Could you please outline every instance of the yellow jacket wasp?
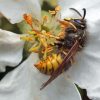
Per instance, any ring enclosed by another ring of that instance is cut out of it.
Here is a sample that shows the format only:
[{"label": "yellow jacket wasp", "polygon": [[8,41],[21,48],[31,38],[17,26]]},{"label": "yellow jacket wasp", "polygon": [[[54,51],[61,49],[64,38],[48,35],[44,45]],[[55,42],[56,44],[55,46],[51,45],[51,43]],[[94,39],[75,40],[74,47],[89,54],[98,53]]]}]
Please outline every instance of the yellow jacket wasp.
[{"label": "yellow jacket wasp", "polygon": [[66,48],[68,52],[67,53],[64,57],[63,61],[61,63],[56,70],[57,71],[54,71],[51,75],[50,79],[45,83],[42,85],[41,90],[47,86],[49,84],[56,78],[65,70],[66,71],[71,65],[71,60],[75,54],[83,48],[86,40],[87,35],[86,32],[86,22],[85,18],[86,14],[86,10],[87,9],[83,8],[83,16],[75,9],[73,8],[71,8],[69,9],[73,10],[77,13],[78,13],[81,18],[80,19],[72,18],[67,18],[62,21],[59,20],[60,23],[65,26],[64,31],[64,37],[60,39],[57,39],[57,42],[55,44],[58,48],[58,50],[62,48],[64,51],[65,49],[65,54],[66,52]]},{"label": "yellow jacket wasp", "polygon": [[[40,55],[42,54],[41,58],[40,56],[40,61],[34,65],[40,72],[47,75],[51,75],[50,79],[45,83],[43,85],[41,88],[41,90],[49,84],[63,72],[67,70],[72,64],[73,59],[76,53],[81,50],[84,46],[87,38],[86,27],[87,27],[86,24],[85,15],[86,17],[86,10],[87,9],[83,8],[83,17],[80,13],[80,12],[73,8],[70,8],[70,9],[75,11],[81,18],[66,18],[63,20],[57,20],[59,21],[53,20],[53,22],[57,22],[61,25],[60,30],[62,32],[59,32],[60,34],[55,35],[55,30],[49,29],[48,24],[48,18],[46,15],[43,19],[43,22],[39,22],[38,20],[32,18],[32,16],[28,14],[24,14],[24,18],[27,23],[28,24],[29,24],[32,30],[27,34],[26,35],[21,37],[23,40],[27,41],[31,44],[32,44],[31,48],[29,50],[30,52],[34,52],[39,54]],[[60,8],[59,6],[57,7],[56,7],[55,11],[50,11],[54,19]],[[33,23],[37,24],[35,26],[39,27],[39,29],[34,28],[34,24]]]}]

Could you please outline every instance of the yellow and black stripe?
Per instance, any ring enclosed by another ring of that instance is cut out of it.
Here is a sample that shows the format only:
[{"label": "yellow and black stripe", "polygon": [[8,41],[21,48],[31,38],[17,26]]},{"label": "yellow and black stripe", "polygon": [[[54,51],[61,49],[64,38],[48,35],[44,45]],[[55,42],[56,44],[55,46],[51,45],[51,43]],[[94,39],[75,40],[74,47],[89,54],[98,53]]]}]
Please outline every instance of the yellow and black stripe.
[{"label": "yellow and black stripe", "polygon": [[56,71],[60,64],[62,63],[63,59],[60,54],[52,54],[52,56],[48,56],[46,60],[40,61],[36,64],[34,66],[41,72],[47,75],[51,75],[52,73]]}]

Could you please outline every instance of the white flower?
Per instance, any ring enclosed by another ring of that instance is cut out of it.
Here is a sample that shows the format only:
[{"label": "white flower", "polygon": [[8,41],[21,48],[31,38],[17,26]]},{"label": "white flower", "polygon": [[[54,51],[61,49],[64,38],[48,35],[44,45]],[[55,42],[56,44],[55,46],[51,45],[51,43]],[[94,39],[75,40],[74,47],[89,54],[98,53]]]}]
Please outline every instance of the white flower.
[{"label": "white flower", "polygon": [[[81,53],[76,56],[76,63],[74,64],[73,65],[66,74],[77,84],[82,88],[83,88],[87,89],[87,93],[89,97],[93,100],[100,100],[100,8],[99,3],[100,5],[100,0],[94,1],[96,0],[73,0],[59,0],[59,4],[60,4],[62,8],[62,13],[61,11],[62,18],[69,17],[67,16],[74,17],[76,16],[73,14],[77,14],[75,12],[67,10],[70,8],[76,8],[76,9],[81,11],[83,9],[81,8],[86,8],[87,12],[86,16],[87,24],[87,31],[89,32],[88,41],[87,45]],[[73,13],[70,13],[71,12]]]},{"label": "white flower", "polygon": [[[76,63],[63,75],[62,75],[55,80],[46,88],[42,91],[39,90],[40,87],[43,82],[48,79],[48,76],[46,76],[38,72],[33,65],[33,61],[34,63],[38,60],[37,55],[33,54],[31,54],[29,58],[13,71],[9,73],[4,77],[0,83],[0,99],[3,100],[8,100],[8,98],[11,100],[34,100],[38,99],[43,100],[69,100],[79,100],[81,99],[75,87],[72,83],[67,80],[65,80],[65,77],[69,76],[73,82],[77,84],[82,88],[88,89],[87,90],[88,95],[91,99],[96,100],[100,100],[100,67],[99,69],[100,63],[100,46],[99,48],[100,37],[99,33],[100,31],[99,26],[100,22],[100,11],[99,13],[100,7],[99,8],[100,1],[98,0],[99,1],[91,0],[86,0],[82,1],[78,0],[71,1],[73,0],[60,0],[60,4],[62,7],[61,17],[64,18],[68,16],[74,17],[77,15],[74,15],[75,13],[68,10],[68,9],[72,7],[77,9],[81,11],[82,8],[86,8],[87,10],[86,21],[87,19],[87,29],[89,33],[88,42],[86,46],[83,51],[79,53],[76,57]],[[7,50],[8,52],[4,52],[4,54],[2,53],[3,58],[4,56],[4,63],[2,62],[3,66],[8,66],[6,65],[14,66],[16,65],[15,61],[12,63],[10,59],[13,59],[13,56],[9,55],[8,56],[9,51]],[[0,35],[2,35],[2,37],[0,37],[1,41],[6,40],[6,42],[0,42],[2,47],[2,52],[7,49],[8,49],[9,46],[5,49],[4,50],[2,44],[7,43],[8,45],[8,39],[13,37],[5,37],[7,35],[3,36],[2,34],[13,34],[6,31],[0,30]],[[16,54],[15,50],[15,46],[12,41],[11,43],[12,49],[10,48],[11,49],[13,54],[14,54]],[[15,19],[13,21],[14,24],[19,17],[14,18],[16,17],[14,16],[15,17],[11,17],[11,19]],[[21,46],[22,48],[23,44],[22,42],[18,40],[17,42],[20,42],[21,44],[20,48]],[[5,63],[6,61],[5,59],[9,60],[10,63]],[[19,49],[16,47],[18,50],[18,52],[23,49],[19,48]],[[16,55],[21,61],[21,54],[19,58],[17,55]],[[18,35],[14,35],[15,39],[14,40],[16,41],[16,36]],[[2,10],[1,10],[4,15],[6,16],[3,12]],[[1,66],[0,68],[5,68]],[[17,63],[20,62],[19,60]],[[14,53],[13,53],[13,49],[14,51]],[[0,61],[1,63],[1,58]],[[5,1],[7,0],[3,0]],[[0,52],[1,55],[1,51]]]},{"label": "white flower", "polygon": [[[53,82],[50,86],[45,89],[41,91],[40,92],[40,87],[42,83],[46,81],[49,77],[40,73],[33,65],[38,59],[38,56],[35,54],[31,54],[27,60],[25,61],[14,70],[8,73],[0,82],[0,100],[41,100],[81,100],[80,94],[79,93],[74,84],[67,80],[66,80],[64,76],[62,75]],[[14,33],[3,30],[0,30],[0,67],[2,70],[0,71],[5,71],[5,67],[8,66],[15,66],[21,61],[22,57],[23,44],[25,44],[19,39],[19,35],[17,35]],[[39,0],[29,0],[31,1],[25,0],[1,0],[0,3],[0,11],[6,18],[10,19],[11,23],[17,23],[21,21],[24,13],[30,13],[30,11],[33,15],[33,17],[40,18],[40,7],[38,1]]]}]

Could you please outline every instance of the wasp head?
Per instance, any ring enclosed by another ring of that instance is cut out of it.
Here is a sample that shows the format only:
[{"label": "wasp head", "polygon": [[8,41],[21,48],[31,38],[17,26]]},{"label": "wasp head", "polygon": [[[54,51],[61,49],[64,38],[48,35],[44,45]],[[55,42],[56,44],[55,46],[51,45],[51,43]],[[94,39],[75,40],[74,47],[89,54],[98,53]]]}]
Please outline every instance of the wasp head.
[{"label": "wasp head", "polygon": [[86,27],[86,22],[85,18],[86,14],[86,10],[87,9],[83,8],[83,17],[80,13],[80,12],[73,8],[70,8],[70,9],[75,11],[81,18],[66,18],[63,20],[73,23],[76,27],[78,29],[82,29],[83,31]]}]

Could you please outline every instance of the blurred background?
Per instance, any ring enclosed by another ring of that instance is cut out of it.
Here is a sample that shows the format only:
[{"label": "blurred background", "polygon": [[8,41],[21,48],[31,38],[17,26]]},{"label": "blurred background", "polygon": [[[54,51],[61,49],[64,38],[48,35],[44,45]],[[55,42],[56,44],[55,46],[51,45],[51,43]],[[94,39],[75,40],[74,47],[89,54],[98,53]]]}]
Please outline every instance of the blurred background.
[{"label": "blurred background", "polygon": [[[14,32],[20,34],[21,34],[25,31],[27,26],[23,23],[15,24],[13,25],[9,23],[9,21],[0,14],[0,28],[3,29]],[[57,0],[41,0],[41,6],[43,11],[46,11],[51,10],[55,8],[56,5],[57,7]],[[90,100],[87,96],[86,90],[82,89],[77,86],[78,89],[81,95],[83,100]],[[6,71],[7,72],[0,73],[0,80],[10,71],[11,71],[17,67],[17,66],[14,68],[7,66]]]}]

